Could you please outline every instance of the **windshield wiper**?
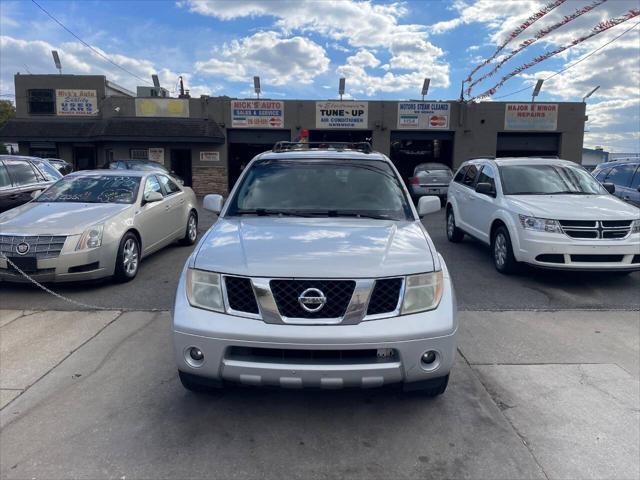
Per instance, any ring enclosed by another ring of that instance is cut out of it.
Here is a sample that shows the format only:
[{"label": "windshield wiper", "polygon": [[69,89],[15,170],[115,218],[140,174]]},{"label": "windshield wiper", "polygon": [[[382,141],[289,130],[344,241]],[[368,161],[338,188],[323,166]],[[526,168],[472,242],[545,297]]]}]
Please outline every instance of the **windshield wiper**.
[{"label": "windshield wiper", "polygon": [[285,210],[269,209],[260,208],[256,209],[240,209],[235,211],[230,214],[233,215],[245,215],[268,216],[285,216],[306,217],[310,216],[303,212],[292,210]]},{"label": "windshield wiper", "polygon": [[396,219],[388,215],[383,215],[367,213],[346,211],[330,210],[326,213],[330,217],[348,217],[363,218],[385,220],[394,220]]},{"label": "windshield wiper", "polygon": [[589,192],[579,191],[566,190],[564,191],[560,191],[547,193],[548,195],[563,194],[567,194],[586,195],[591,195],[593,194]]}]

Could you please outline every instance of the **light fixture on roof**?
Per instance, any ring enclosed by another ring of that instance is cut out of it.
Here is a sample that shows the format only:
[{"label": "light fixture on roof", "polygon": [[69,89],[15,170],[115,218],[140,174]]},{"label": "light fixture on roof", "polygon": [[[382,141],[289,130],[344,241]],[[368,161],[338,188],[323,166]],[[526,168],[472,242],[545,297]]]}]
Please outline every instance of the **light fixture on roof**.
[{"label": "light fixture on roof", "polygon": [[346,81],[344,77],[341,77],[339,80],[339,93],[340,99],[341,101],[345,92],[345,87]]},{"label": "light fixture on roof", "polygon": [[600,85],[599,85],[594,88],[582,98],[583,103],[597,91],[600,87]]},{"label": "light fixture on roof", "polygon": [[532,96],[532,104],[534,101],[535,97],[537,97],[539,95],[542,85],[544,81],[543,79],[538,79],[533,91]]},{"label": "light fixture on roof", "polygon": [[160,84],[159,79],[157,74],[153,74],[151,75],[154,87],[160,89]]},{"label": "light fixture on roof", "polygon": [[430,82],[430,78],[425,78],[423,84],[421,93],[422,95],[422,100],[424,101],[426,95],[427,95],[429,88]]},{"label": "light fixture on roof", "polygon": [[60,75],[61,73],[62,75],[62,68],[60,59],[57,51],[56,50],[52,50],[52,54],[55,66],[58,70]]},{"label": "light fixture on roof", "polygon": [[258,99],[260,98],[261,88],[260,81],[260,77],[258,76],[254,76],[253,79],[254,86],[254,90],[256,94]]}]

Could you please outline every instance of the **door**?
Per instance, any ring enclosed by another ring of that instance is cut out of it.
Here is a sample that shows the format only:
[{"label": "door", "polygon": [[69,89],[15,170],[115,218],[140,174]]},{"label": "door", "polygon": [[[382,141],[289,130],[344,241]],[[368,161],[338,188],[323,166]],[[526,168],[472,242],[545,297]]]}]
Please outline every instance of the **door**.
[{"label": "door", "polygon": [[472,214],[470,210],[472,204],[475,199],[475,193],[474,189],[479,168],[477,164],[470,164],[467,169],[464,177],[456,195],[458,207],[458,215],[456,221],[459,227],[468,232],[472,233],[470,226],[470,221]]},{"label": "door", "polygon": [[[139,224],[142,238],[142,248],[143,256],[161,247],[171,233],[170,222],[167,221],[167,200],[164,196],[162,188],[156,176],[153,175],[146,178],[144,187],[142,204],[136,219]],[[163,201],[146,203],[144,199],[145,195],[150,192],[157,192],[163,195]]]},{"label": "door", "polygon": [[7,210],[23,204],[31,200],[31,192],[46,188],[49,184],[45,184],[31,164],[27,161],[14,159],[5,159],[4,162],[8,176],[13,186],[7,190],[3,203]]},{"label": "door", "polygon": [[615,186],[615,190],[614,194],[625,201],[632,201],[632,190],[631,185],[632,179],[636,170],[636,165],[629,163],[627,164],[622,164],[614,166],[608,173],[603,183],[613,183]]},{"label": "door", "polygon": [[185,186],[192,186],[192,168],[191,149],[172,149],[171,151],[170,170],[183,180]]},{"label": "door", "polygon": [[468,223],[469,233],[481,240],[489,244],[490,240],[489,235],[492,216],[495,209],[496,179],[496,174],[492,166],[488,165],[483,165],[477,177],[476,184],[483,183],[488,183],[492,186],[493,196],[485,194],[479,193],[473,190],[466,210],[468,214],[467,219]]},{"label": "door", "polygon": [[182,237],[186,229],[187,216],[185,208],[186,207],[185,194],[175,182],[165,175],[158,174],[157,176],[162,187],[165,198],[166,221],[170,239],[172,240],[177,237]]},{"label": "door", "polygon": [[91,170],[96,168],[96,151],[95,147],[73,147],[73,153],[75,168],[77,170]]}]

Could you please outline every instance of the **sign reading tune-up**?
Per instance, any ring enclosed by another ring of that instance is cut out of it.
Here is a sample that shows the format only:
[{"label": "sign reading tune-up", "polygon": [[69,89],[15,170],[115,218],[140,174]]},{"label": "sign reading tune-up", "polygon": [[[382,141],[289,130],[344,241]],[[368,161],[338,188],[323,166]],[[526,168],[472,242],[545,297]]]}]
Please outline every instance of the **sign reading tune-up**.
[{"label": "sign reading tune-up", "polygon": [[398,129],[449,129],[450,103],[430,102],[398,102]]},{"label": "sign reading tune-up", "polygon": [[96,90],[61,89],[56,89],[56,114],[59,116],[91,116],[97,114],[97,97]]},{"label": "sign reading tune-up", "polygon": [[316,102],[316,128],[333,129],[368,129],[368,102],[348,101],[328,101],[326,102]]},{"label": "sign reading tune-up", "polygon": [[283,128],[284,124],[284,101],[262,100],[231,100],[231,107],[232,127],[251,128]]},{"label": "sign reading tune-up", "polygon": [[528,103],[507,103],[505,107],[505,119],[504,130],[527,130],[550,131],[555,131],[557,128],[558,104]]}]

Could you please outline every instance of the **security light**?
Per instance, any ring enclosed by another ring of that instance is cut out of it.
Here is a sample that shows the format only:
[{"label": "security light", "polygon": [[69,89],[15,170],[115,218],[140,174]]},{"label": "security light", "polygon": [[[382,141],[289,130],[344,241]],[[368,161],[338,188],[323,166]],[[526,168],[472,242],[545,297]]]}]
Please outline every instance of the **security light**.
[{"label": "security light", "polygon": [[256,94],[258,99],[260,98],[261,88],[260,81],[260,77],[258,76],[254,76],[253,78],[254,86],[254,90]]},{"label": "security light", "polygon": [[539,79],[536,84],[534,90],[532,94],[532,103],[534,100],[534,98],[538,96],[541,89],[542,85],[544,81],[543,79]]},{"label": "security light", "polygon": [[160,84],[159,79],[157,74],[153,74],[151,75],[152,77],[153,85],[157,88],[159,89],[160,88]]},{"label": "security light", "polygon": [[430,78],[425,78],[423,84],[421,93],[422,95],[422,100],[424,101],[425,96],[427,95],[430,83]]},{"label": "security light", "polygon": [[345,85],[346,81],[344,77],[341,77],[339,80],[339,90],[340,100],[342,100],[342,98],[345,92]]},{"label": "security light", "polygon": [[52,54],[55,65],[59,72],[59,74],[62,74],[62,68],[60,59],[57,51],[56,50],[52,50]]},{"label": "security light", "polygon": [[598,85],[583,97],[582,101],[585,102],[587,98],[591,97],[600,87],[600,85]]}]

